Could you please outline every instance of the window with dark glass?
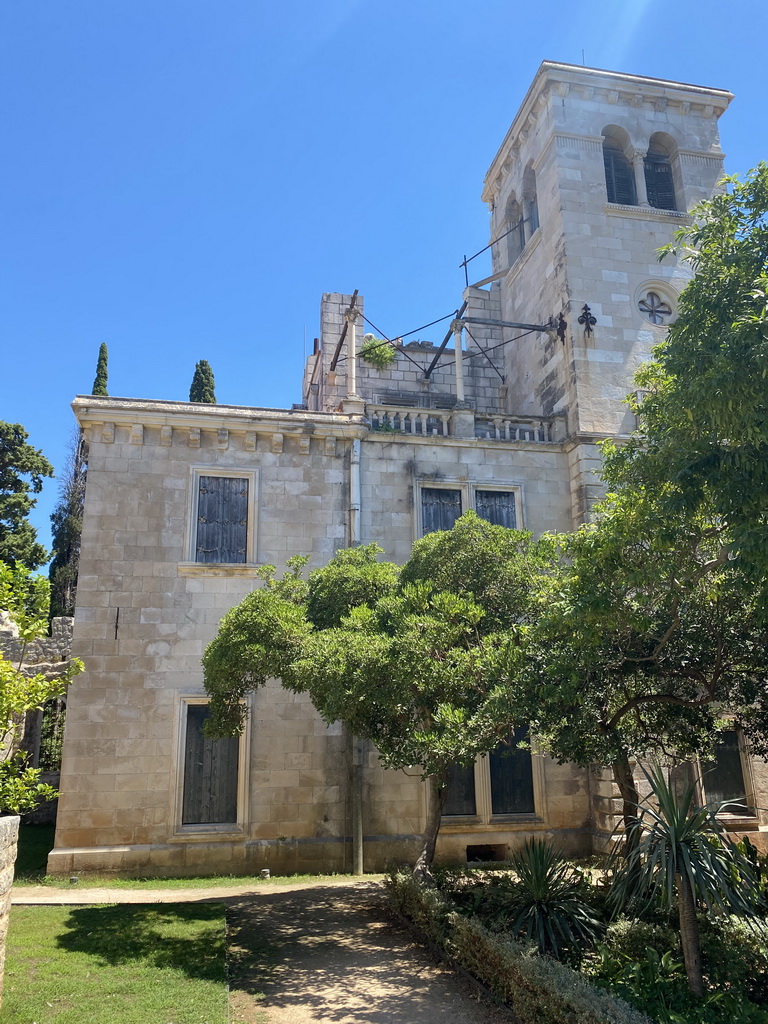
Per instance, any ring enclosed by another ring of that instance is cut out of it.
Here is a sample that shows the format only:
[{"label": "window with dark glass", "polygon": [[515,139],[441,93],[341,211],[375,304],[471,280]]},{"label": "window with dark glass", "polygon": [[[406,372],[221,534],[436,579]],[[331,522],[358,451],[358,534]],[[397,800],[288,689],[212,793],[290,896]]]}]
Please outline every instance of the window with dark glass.
[{"label": "window with dark glass", "polygon": [[606,138],[603,143],[603,150],[605,174],[608,202],[627,205],[637,205],[633,167],[619,143],[610,138]]},{"label": "window with dark glass", "polygon": [[239,754],[239,739],[235,737],[211,739],[204,734],[203,727],[211,712],[206,704],[189,704],[187,709],[185,740],[182,818],[182,825],[205,825],[237,822],[237,797]]},{"label": "window with dark glass", "polygon": [[459,489],[436,488],[423,487],[421,491],[422,519],[422,533],[426,534],[435,531],[450,530],[461,515],[461,493]]},{"label": "window with dark glass", "polygon": [[466,766],[453,766],[449,771],[445,800],[442,812],[444,816],[476,816],[476,807],[474,765]]},{"label": "window with dark glass", "polygon": [[651,147],[644,160],[644,171],[647,195],[650,206],[658,209],[669,210],[676,210],[676,201],[672,170],[670,159],[662,150]]},{"label": "window with dark glass", "polygon": [[748,809],[745,782],[738,735],[734,730],[720,732],[719,740],[714,750],[714,763],[702,763],[703,783],[708,803],[719,803],[725,801],[733,802],[736,806],[726,808],[726,813],[746,813]]},{"label": "window with dark glass", "polygon": [[220,476],[199,476],[198,488],[195,554],[195,561],[201,563],[245,563],[247,559],[247,545],[249,482],[248,478],[232,478]]},{"label": "window with dark glass", "polygon": [[491,797],[491,811],[493,815],[534,813],[534,799],[531,755],[529,749],[516,749],[517,744],[528,741],[529,731],[527,725],[515,729],[509,739],[509,743],[501,743],[488,755],[490,775]]},{"label": "window with dark glass", "polygon": [[516,514],[516,502],[515,493],[510,491],[479,490],[475,491],[475,508],[477,515],[495,525],[515,529],[517,525]]}]

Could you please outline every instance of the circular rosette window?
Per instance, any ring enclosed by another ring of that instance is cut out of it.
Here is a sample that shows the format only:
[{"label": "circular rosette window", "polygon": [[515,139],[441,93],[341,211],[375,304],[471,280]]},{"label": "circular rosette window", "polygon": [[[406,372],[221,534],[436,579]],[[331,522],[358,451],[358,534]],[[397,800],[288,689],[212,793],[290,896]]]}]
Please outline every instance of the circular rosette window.
[{"label": "circular rosette window", "polygon": [[646,322],[657,328],[667,328],[675,318],[676,312],[676,295],[668,285],[658,282],[647,282],[637,289],[635,297],[635,304],[639,314]]}]

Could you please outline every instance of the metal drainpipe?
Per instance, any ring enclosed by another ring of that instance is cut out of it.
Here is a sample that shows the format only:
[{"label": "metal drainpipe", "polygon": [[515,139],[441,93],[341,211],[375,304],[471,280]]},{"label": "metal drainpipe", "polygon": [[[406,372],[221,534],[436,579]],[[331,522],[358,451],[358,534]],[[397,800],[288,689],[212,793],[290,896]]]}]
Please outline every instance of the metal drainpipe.
[{"label": "metal drainpipe", "polygon": [[[363,855],[363,742],[359,737],[351,736],[352,799],[351,803],[352,817],[352,870],[354,875],[362,875],[364,870]],[[352,441],[350,460],[350,546],[357,546],[360,542],[361,478],[361,440],[357,438]]]}]

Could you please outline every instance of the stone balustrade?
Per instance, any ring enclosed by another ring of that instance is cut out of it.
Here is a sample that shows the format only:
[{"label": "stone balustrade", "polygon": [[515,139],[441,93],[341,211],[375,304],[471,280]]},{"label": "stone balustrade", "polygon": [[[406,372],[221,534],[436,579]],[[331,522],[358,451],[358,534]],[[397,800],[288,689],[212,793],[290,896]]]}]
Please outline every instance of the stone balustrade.
[{"label": "stone balustrade", "polygon": [[367,414],[374,431],[389,431],[422,436],[439,436],[448,437],[451,433],[450,427],[451,411],[382,405],[367,405]]},{"label": "stone balustrade", "polygon": [[[400,433],[408,435],[446,437],[458,435],[453,423],[454,415],[452,411],[377,404],[367,404],[367,415],[373,431]],[[504,442],[556,443],[565,437],[565,416],[545,417],[515,416],[474,416],[474,436],[480,439]]]}]

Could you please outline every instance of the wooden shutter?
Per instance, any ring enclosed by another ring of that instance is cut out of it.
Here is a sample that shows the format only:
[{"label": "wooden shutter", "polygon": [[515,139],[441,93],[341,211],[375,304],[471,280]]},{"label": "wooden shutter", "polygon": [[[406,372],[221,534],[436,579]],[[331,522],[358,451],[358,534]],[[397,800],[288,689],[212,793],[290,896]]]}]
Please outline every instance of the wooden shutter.
[{"label": "wooden shutter", "polygon": [[206,563],[244,563],[247,559],[248,479],[216,476],[200,476],[199,481],[197,516],[196,561]]},{"label": "wooden shutter", "polygon": [[671,166],[667,158],[650,155],[645,158],[644,167],[646,187],[649,204],[654,208],[668,210],[676,210],[675,192]]},{"label": "wooden shutter", "polygon": [[211,713],[207,705],[187,705],[182,824],[212,824],[237,822],[237,794],[239,751],[239,739],[235,737],[212,739],[203,734],[203,725]]},{"label": "wooden shutter", "polygon": [[422,508],[422,532],[426,534],[433,531],[450,530],[461,514],[461,491],[439,488],[422,488],[421,494]]},{"label": "wooden shutter", "polygon": [[501,743],[489,755],[492,815],[500,815],[534,813],[534,800],[531,755],[528,749],[513,749],[514,745],[528,739],[528,726],[515,728],[510,745]]},{"label": "wooden shutter", "polygon": [[604,163],[608,202],[627,205],[636,205],[636,197],[633,167],[619,146],[612,145],[606,141],[603,146]]},{"label": "wooden shutter", "polygon": [[507,491],[492,491],[478,490],[475,494],[475,508],[477,515],[493,524],[509,528],[516,529],[516,506],[515,493]]},{"label": "wooden shutter", "polygon": [[474,765],[468,767],[454,766],[449,770],[449,774],[443,811],[443,816],[476,816],[476,805],[474,771]]},{"label": "wooden shutter", "polygon": [[715,759],[714,764],[703,763],[703,780],[707,801],[713,803],[724,801],[734,801],[742,806],[729,808],[726,813],[747,812],[746,790],[737,732],[730,730],[721,733],[719,742],[715,748]]}]

